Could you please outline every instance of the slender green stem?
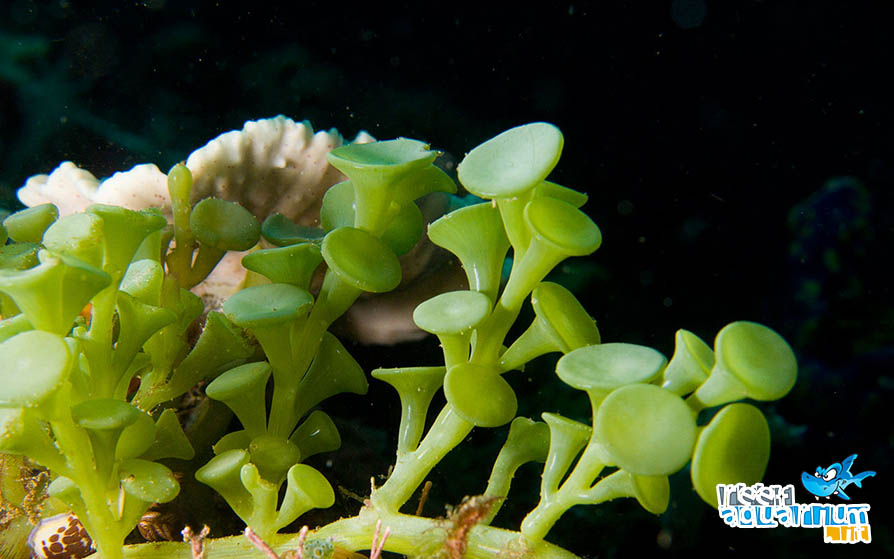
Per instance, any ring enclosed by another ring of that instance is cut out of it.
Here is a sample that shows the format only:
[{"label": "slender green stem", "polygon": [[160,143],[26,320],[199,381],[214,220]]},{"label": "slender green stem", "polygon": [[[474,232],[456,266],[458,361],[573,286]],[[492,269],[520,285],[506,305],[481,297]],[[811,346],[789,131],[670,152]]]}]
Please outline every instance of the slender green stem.
[{"label": "slender green stem", "polygon": [[467,362],[469,357],[469,343],[471,335],[471,331],[465,333],[452,335],[447,334],[438,336],[440,341],[444,356],[445,368],[449,370],[454,365]]},{"label": "slender green stem", "polygon": [[591,440],[567,479],[561,485],[558,491],[548,494],[543,494],[537,507],[528,514],[523,521],[521,529],[525,536],[534,541],[542,540],[555,523],[569,508],[584,501],[583,497],[591,488],[593,482],[602,470],[604,466],[600,458],[598,445]]},{"label": "slender green stem", "polygon": [[69,460],[71,478],[78,488],[86,510],[86,518],[81,519],[104,558],[117,559],[121,557],[124,538],[127,533],[122,533],[119,519],[113,514],[108,497],[108,479],[103,478],[93,467],[93,453],[88,451],[92,446],[88,435],[68,420],[64,420],[50,422],[58,445]]},{"label": "slender green stem", "polygon": [[114,372],[111,361],[112,354],[114,315],[117,301],[118,281],[113,281],[111,285],[105,288],[93,298],[90,327],[83,345],[90,364],[91,391],[94,398],[108,398],[113,396],[118,380]]},{"label": "slender green stem", "polygon": [[509,330],[520,312],[521,306],[521,301],[514,307],[507,307],[502,296],[500,300],[495,306],[491,316],[487,318],[483,325],[478,328],[476,342],[469,362],[477,364],[486,365],[498,363],[503,342]]},{"label": "slender green stem", "polygon": [[[379,540],[386,528],[390,530],[384,545],[385,551],[416,557],[437,557],[446,554],[446,539],[453,534],[449,521],[386,512],[367,506],[355,517],[338,520],[306,535],[305,548],[319,541],[329,542],[337,549],[354,552],[371,549],[377,525],[380,520]],[[496,557],[523,557],[527,559],[579,559],[575,554],[544,541],[534,542],[526,539],[520,533],[478,524],[471,528],[465,538],[464,559],[492,559]],[[243,535],[207,540],[205,548],[205,559],[258,559],[265,557]],[[165,542],[127,546],[123,551],[126,559],[192,559],[190,548],[186,543]],[[298,549],[298,534],[278,534],[266,541],[278,555]],[[106,559],[111,556],[99,553],[96,559]]]},{"label": "slender green stem", "polygon": [[422,441],[414,451],[403,455],[398,458],[393,470],[386,483],[371,496],[371,501],[378,509],[396,512],[412,495],[428,474],[443,458],[451,450],[461,442],[471,431],[474,425],[459,417],[447,403]]}]

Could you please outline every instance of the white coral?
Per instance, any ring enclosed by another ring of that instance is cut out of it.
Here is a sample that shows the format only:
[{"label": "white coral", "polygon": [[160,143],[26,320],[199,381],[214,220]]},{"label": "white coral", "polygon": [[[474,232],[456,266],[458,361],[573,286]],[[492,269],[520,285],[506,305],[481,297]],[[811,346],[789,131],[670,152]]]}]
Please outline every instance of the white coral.
[{"label": "white coral", "polygon": [[99,181],[88,171],[78,168],[73,162],[65,161],[58,166],[52,173],[35,175],[26,180],[26,184],[18,190],[17,194],[21,202],[30,207],[46,203],[54,203],[62,216],[80,212],[92,203]]},{"label": "white coral", "polygon": [[[309,122],[297,123],[283,116],[277,118],[246,122],[242,130],[222,134],[190,155],[186,164],[194,176],[193,201],[212,196],[238,202],[260,219],[278,212],[303,225],[315,225],[318,218],[322,196],[330,186],[347,178],[327,163],[326,154],[343,143],[343,139],[335,129],[314,133]],[[360,132],[353,143],[365,143],[375,141],[368,133]]]},{"label": "white coral", "polygon": [[[246,122],[242,130],[222,134],[191,154],[186,163],[193,176],[192,200],[197,201],[210,195],[238,202],[260,219],[278,212],[304,225],[313,225],[318,217],[322,195],[332,185],[346,177],[329,165],[325,155],[345,142],[335,129],[315,133],[309,122],[298,123],[281,115],[274,118]],[[151,207],[160,208],[166,215],[171,216],[170,200],[165,175],[153,164],[138,165],[129,171],[117,173],[100,183],[90,172],[79,168],[71,162],[64,162],[49,175],[33,175],[18,192],[18,197],[27,207],[47,202],[55,204],[61,215],[80,212],[93,203],[117,205],[136,210]],[[375,141],[367,132],[361,132],[353,141],[363,143]]]}]

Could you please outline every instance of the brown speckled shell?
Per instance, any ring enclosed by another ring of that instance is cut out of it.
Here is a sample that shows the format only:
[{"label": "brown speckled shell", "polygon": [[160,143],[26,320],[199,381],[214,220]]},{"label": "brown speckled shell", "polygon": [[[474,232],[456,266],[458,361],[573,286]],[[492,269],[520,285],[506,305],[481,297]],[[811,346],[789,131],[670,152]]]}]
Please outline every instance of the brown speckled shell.
[{"label": "brown speckled shell", "polygon": [[42,519],[29,535],[28,544],[32,551],[32,559],[80,559],[86,557],[94,552],[91,538],[77,517],[72,513],[65,513]]}]

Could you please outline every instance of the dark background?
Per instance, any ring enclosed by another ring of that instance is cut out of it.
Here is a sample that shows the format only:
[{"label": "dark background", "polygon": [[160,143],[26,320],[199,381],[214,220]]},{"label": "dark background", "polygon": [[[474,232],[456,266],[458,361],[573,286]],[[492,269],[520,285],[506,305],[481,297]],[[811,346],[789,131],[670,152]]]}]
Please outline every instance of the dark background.
[{"label": "dark background", "polygon": [[[574,288],[599,324],[604,340],[647,344],[671,355],[674,330],[685,326],[709,341],[726,322],[744,319],[768,324],[791,341],[801,365],[799,382],[787,399],[764,407],[775,432],[767,483],[796,483],[802,503],[811,498],[798,484],[799,473],[860,453],[853,471],[878,470],[851,498],[872,504],[873,544],[846,548],[823,545],[820,530],[786,529],[755,531],[729,529],[692,492],[685,473],[675,478],[671,511],[657,520],[629,501],[576,509],[561,520],[549,538],[584,556],[625,557],[640,551],[663,556],[703,551],[723,556],[754,554],[793,557],[844,554],[890,556],[894,551],[889,528],[890,459],[894,438],[889,407],[894,387],[894,307],[890,276],[894,167],[891,12],[883,2],[709,1],[558,3],[539,7],[371,2],[364,6],[304,1],[277,8],[259,3],[9,1],[0,5],[0,207],[15,209],[14,191],[32,174],[50,172],[61,160],[71,160],[101,177],[146,161],[166,169],[215,136],[249,120],[282,114],[353,137],[362,128],[381,140],[401,136],[423,139],[458,161],[470,148],[509,127],[538,119],[553,122],[565,132],[565,152],[551,179],[590,194],[586,210],[603,230],[604,246],[591,258],[568,262],[554,278]],[[370,471],[384,472],[392,452],[396,397],[375,383],[369,397],[332,405],[345,436],[369,444],[369,456],[348,458],[364,493]],[[456,502],[464,495],[481,491],[503,432],[474,434],[471,449],[455,451],[435,481],[434,502]],[[586,402],[533,369],[517,385],[526,415],[556,410],[583,419]],[[366,368],[418,364],[437,347],[429,343],[383,349],[351,347]],[[518,508],[506,510],[509,525],[533,505],[537,474],[520,472]],[[351,473],[335,469],[335,482],[350,485]]]}]

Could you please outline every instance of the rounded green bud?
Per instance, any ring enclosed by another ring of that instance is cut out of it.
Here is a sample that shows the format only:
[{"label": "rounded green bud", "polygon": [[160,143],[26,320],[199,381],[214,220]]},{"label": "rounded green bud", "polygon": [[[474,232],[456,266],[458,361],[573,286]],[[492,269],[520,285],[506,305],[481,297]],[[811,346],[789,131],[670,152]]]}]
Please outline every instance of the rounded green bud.
[{"label": "rounded green bud", "polygon": [[79,426],[92,431],[114,431],[121,430],[137,421],[142,412],[127,402],[113,399],[95,399],[81,402],[72,407],[72,417]]},{"label": "rounded green bud", "polygon": [[482,198],[512,197],[520,195],[543,181],[556,165],[560,157],[563,145],[563,137],[559,129],[548,123],[538,122],[512,128],[481,144],[468,153],[458,167],[458,178],[468,191]]},{"label": "rounded green bud", "polygon": [[166,503],[172,501],[179,492],[179,484],[171,471],[163,465],[158,463],[139,459],[130,459],[121,463],[119,470],[121,484],[126,493],[146,503]]},{"label": "rounded green bud", "polygon": [[220,250],[234,250],[238,251],[247,250],[254,246],[260,238],[260,225],[250,212],[237,203],[217,198],[206,198],[197,203],[190,214],[190,228],[195,236],[201,243]]},{"label": "rounded green bud", "polygon": [[660,476],[669,475],[681,469],[690,458],[696,435],[696,427],[692,412],[680,397],[655,385],[645,384],[631,384],[617,389],[604,398],[596,413],[594,423],[594,437],[601,445],[607,462],[634,474],[649,476]]},{"label": "rounded green bud", "polygon": [[561,380],[574,388],[598,395],[604,395],[617,388],[628,384],[649,382],[659,374],[667,362],[665,357],[654,349],[639,345],[623,343],[607,343],[582,347],[566,354],[557,363],[556,372]]},{"label": "rounded green bud", "polygon": [[306,314],[313,304],[313,297],[305,290],[290,284],[275,283],[249,287],[238,292],[229,298],[223,305],[223,312],[232,322],[241,327],[248,328],[271,326],[292,320]]},{"label": "rounded green bud", "polygon": [[313,455],[338,449],[341,445],[340,435],[332,419],[324,412],[320,410],[314,410],[303,423],[295,429],[289,439],[299,449],[302,461]]},{"label": "rounded green bud", "polygon": [[438,335],[457,334],[469,331],[482,323],[490,315],[491,302],[487,296],[477,291],[454,291],[441,294],[427,300],[416,307],[413,314],[414,321],[418,327],[427,332]]},{"label": "rounded green bud", "polygon": [[696,335],[684,329],[676,331],[675,340],[675,352],[663,374],[663,382],[662,387],[679,395],[687,394],[699,386],[707,377],[714,364],[714,354],[710,347]]},{"label": "rounded green bud", "polygon": [[178,163],[169,170],[167,177],[167,182],[168,190],[172,200],[176,203],[186,204],[189,200],[193,182],[191,173],[184,163]]},{"label": "rounded green bud", "polygon": [[449,368],[444,381],[444,392],[448,402],[461,418],[479,427],[498,427],[514,419],[517,409],[517,399],[514,391],[507,381],[492,368],[468,363],[462,363]]},{"label": "rounded green bud", "polygon": [[744,483],[751,486],[761,480],[769,460],[770,448],[770,432],[766,419],[760,410],[751,405],[742,402],[725,406],[699,433],[692,459],[691,475],[693,486],[704,501],[716,508],[718,506],[716,485]]},{"label": "rounded green bud", "polygon": [[535,199],[528,203],[525,209],[525,218],[531,230],[533,238],[546,243],[554,250],[559,252],[566,256],[583,256],[592,253],[601,245],[602,237],[599,229],[588,216],[571,204],[554,198],[545,197]]},{"label": "rounded green bud", "polygon": [[261,225],[261,233],[265,239],[273,245],[282,247],[300,243],[320,243],[325,233],[322,229],[315,227],[306,227],[297,225],[282,214],[276,213],[267,217]]},{"label": "rounded green bud", "polygon": [[501,357],[501,367],[505,370],[516,369],[533,359],[548,352],[557,352],[568,353],[584,346],[600,344],[601,338],[596,324],[573,294],[562,286],[551,282],[542,282],[533,290],[531,300],[536,316],[532,324],[510,347]]},{"label": "rounded green bud", "polygon": [[729,324],[718,333],[714,343],[715,364],[708,378],[692,396],[701,406],[710,407],[745,398],[763,401],[775,400],[785,395],[794,385],[797,374],[797,362],[793,351],[785,339],[768,327],[752,322],[740,321]]},{"label": "rounded green bud", "polygon": [[363,291],[379,293],[393,290],[401,281],[401,267],[396,255],[384,242],[364,230],[351,227],[342,227],[327,233],[322,246],[322,255],[330,269],[336,273],[340,279],[355,288]]},{"label": "rounded green bud", "polygon": [[68,346],[60,336],[44,331],[32,330],[20,333],[0,343],[0,361],[4,364],[3,381],[0,385],[0,407],[30,407],[37,406],[56,390],[67,379],[72,361]]}]

